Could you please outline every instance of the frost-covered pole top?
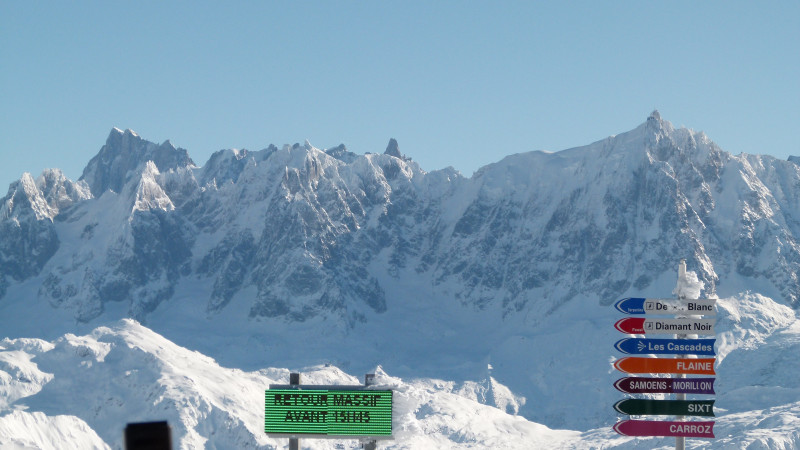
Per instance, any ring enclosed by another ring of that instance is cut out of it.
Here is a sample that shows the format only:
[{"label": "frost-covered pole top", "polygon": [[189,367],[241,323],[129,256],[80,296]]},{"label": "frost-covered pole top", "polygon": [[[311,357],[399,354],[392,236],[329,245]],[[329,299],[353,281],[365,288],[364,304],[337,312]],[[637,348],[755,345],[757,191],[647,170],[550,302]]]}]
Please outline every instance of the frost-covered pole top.
[{"label": "frost-covered pole top", "polygon": [[696,273],[692,271],[687,272],[685,259],[682,259],[679,264],[677,285],[673,291],[673,294],[683,299],[696,299],[700,297],[700,293],[704,287],[704,282],[700,281]]}]

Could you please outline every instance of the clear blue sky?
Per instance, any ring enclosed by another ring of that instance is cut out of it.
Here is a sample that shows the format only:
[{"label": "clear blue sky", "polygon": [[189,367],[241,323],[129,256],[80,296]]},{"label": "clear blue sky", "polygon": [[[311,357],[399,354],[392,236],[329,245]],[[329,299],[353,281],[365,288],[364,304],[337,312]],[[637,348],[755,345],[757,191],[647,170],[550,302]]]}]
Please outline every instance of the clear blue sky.
[{"label": "clear blue sky", "polygon": [[551,2],[379,1],[207,2],[36,2],[0,0],[0,191],[26,171],[38,175],[43,168],[57,167],[76,180],[89,159],[101,148],[111,127],[130,128],[155,143],[168,139],[187,150],[199,166],[215,151],[224,148],[257,149],[307,140],[321,149],[345,143],[353,153],[382,152],[391,137],[398,139],[401,150],[429,171],[452,165],[469,177],[475,169],[509,154],[539,149],[558,150],[589,143],[636,127],[656,108],[675,125],[704,131],[727,151],[770,154],[781,158],[800,153],[800,2],[677,1]]}]

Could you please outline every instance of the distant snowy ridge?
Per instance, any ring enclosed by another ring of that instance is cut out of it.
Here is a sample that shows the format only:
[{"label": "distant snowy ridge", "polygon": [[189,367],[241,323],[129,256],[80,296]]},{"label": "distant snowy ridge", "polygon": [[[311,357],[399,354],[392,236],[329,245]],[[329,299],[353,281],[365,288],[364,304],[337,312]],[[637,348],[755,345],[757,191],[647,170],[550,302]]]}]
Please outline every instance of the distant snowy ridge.
[{"label": "distant snowy ridge", "polygon": [[213,315],[246,288],[255,287],[248,316],[302,321],[317,315],[337,315],[350,326],[387,311],[385,278],[412,277],[431,285],[438,302],[456,302],[476,308],[498,307],[508,314],[551,311],[574,297],[595,297],[606,304],[621,296],[650,289],[683,257],[712,291],[731,296],[755,281],[769,295],[796,306],[800,298],[800,188],[800,166],[767,156],[729,155],[701,133],[675,128],[655,112],[638,128],[586,146],[554,153],[532,152],[513,155],[483,168],[468,180],[451,169],[428,173],[400,153],[393,139],[384,154],[353,155],[342,146],[323,152],[310,144],[217,152],[202,169],[195,166],[185,149],[149,143],[131,131],[112,130],[104,147],[87,165],[80,182],[72,183],[57,172],[46,172],[37,183],[27,173],[4,197],[0,214],[0,296],[11,286],[32,279],[43,288],[36,294],[86,322],[102,313],[109,302],[125,302],[129,314],[141,319],[175,294],[175,287],[185,278],[214,280],[205,309]]},{"label": "distant snowy ridge", "polygon": [[[512,155],[465,178],[451,168],[427,173],[391,142],[383,154],[356,155],[342,146],[323,150],[306,143],[258,150],[221,150],[198,168],[183,148],[149,142],[132,132],[115,129],[76,183],[52,169],[37,178],[25,174],[0,202],[0,330],[9,337],[39,337],[51,343],[68,334],[89,335],[100,327],[130,316],[180,346],[201,352],[226,366],[255,371],[265,367],[307,367],[326,363],[354,373],[379,365],[398,377],[449,380],[470,392],[469,398],[545,425],[587,431],[614,420],[611,357],[616,338],[611,303],[623,296],[669,296],[675,283],[675,266],[681,258],[728,313],[720,317],[723,364],[738,365],[752,376],[730,388],[741,395],[731,413],[747,412],[755,406],[746,402],[749,383],[763,383],[763,392],[791,401],[795,387],[778,348],[793,348],[793,322],[800,292],[800,165],[766,156],[730,155],[701,133],[675,128],[656,113],[635,129],[585,146],[553,153],[529,152]],[[562,402],[564,390],[593,402]]]}]

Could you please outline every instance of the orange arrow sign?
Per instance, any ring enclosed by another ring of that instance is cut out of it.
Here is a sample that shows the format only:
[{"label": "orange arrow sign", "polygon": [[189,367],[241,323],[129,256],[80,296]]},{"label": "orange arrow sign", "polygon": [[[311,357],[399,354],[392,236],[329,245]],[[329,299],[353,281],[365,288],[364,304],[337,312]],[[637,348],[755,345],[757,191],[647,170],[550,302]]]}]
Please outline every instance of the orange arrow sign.
[{"label": "orange arrow sign", "polygon": [[715,375],[714,365],[715,359],[713,358],[696,359],[680,358],[657,358],[635,357],[626,357],[616,361],[613,367],[623,372],[636,374],[649,373],[684,374],[692,374]]}]

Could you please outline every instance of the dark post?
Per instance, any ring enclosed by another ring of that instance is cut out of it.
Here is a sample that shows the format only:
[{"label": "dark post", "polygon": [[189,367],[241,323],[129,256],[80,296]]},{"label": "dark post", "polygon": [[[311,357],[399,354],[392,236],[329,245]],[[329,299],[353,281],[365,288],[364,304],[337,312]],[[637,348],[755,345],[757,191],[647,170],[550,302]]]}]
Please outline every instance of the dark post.
[{"label": "dark post", "polygon": [[[377,450],[377,440],[370,440],[372,441],[367,441],[363,443],[363,448],[366,450]],[[365,374],[365,380],[364,382],[365,386],[371,386],[375,384],[375,374]]]},{"label": "dark post", "polygon": [[[299,450],[300,448],[299,442],[299,438],[289,438],[289,450]],[[290,373],[290,385],[297,386],[295,385],[300,385],[300,373]]]}]

